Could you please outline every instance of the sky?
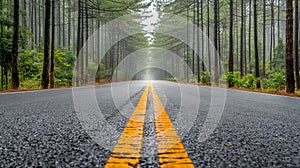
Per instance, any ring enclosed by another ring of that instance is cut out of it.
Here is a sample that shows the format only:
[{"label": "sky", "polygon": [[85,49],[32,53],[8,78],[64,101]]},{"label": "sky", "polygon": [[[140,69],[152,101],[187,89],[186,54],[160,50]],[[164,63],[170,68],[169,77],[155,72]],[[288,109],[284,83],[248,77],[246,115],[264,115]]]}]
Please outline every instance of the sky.
[{"label": "sky", "polygon": [[151,16],[150,17],[142,21],[142,25],[143,24],[147,26],[143,29],[147,32],[151,32],[146,34],[146,38],[147,36],[150,44],[151,44],[153,39],[153,37],[150,33],[154,31],[155,30],[155,26],[153,26],[157,23],[158,19],[158,13],[154,5],[154,2],[152,2],[154,0],[146,0],[143,2],[147,3],[151,2],[153,3],[149,6],[147,10],[146,10],[148,14],[147,15],[147,16]]}]

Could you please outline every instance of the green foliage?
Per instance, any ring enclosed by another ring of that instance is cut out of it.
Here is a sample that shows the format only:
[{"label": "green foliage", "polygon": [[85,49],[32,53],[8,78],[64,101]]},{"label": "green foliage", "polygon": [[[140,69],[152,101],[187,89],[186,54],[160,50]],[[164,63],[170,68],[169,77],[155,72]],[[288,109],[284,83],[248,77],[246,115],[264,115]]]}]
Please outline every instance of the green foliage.
[{"label": "green foliage", "polygon": [[211,85],[211,76],[210,72],[206,71],[205,72],[201,72],[200,77],[201,82],[208,85]]},{"label": "green foliage", "polygon": [[[21,88],[39,88],[40,84],[43,66],[43,53],[39,53],[38,54],[36,50],[30,50],[20,53],[19,69],[20,75],[20,84]],[[55,78],[55,85],[56,87],[65,86],[71,86],[72,82],[73,72],[74,67],[75,55],[74,57],[70,51],[65,52],[60,50],[56,50],[58,51],[55,51],[55,66],[54,70]]]},{"label": "green foliage", "polygon": [[63,86],[70,86],[72,85],[72,81],[73,73],[72,73],[74,68],[75,56],[73,56],[71,52],[65,52],[58,50],[55,53],[55,70],[54,68],[55,76],[55,85],[56,87]]},{"label": "green foliage", "polygon": [[281,70],[285,69],[285,44],[281,38],[278,40],[278,44],[277,46],[274,50],[274,56],[273,60],[272,65],[275,69],[276,70]]},{"label": "green foliage", "polygon": [[226,73],[225,78],[227,82],[231,81],[234,87],[243,88],[252,89],[256,89],[256,83],[259,82],[260,82],[261,78],[254,78],[256,77],[252,74],[250,74],[243,76],[241,79],[240,76],[240,72],[238,72],[228,73],[230,72]]},{"label": "green foliage", "polygon": [[164,80],[175,82],[177,82],[177,80],[174,76],[174,78],[167,78]]},{"label": "green foliage", "polygon": [[263,89],[273,89],[278,91],[279,90],[283,90],[285,87],[286,80],[285,71],[283,70],[279,71],[275,71],[269,72],[268,76],[270,77],[262,79]]}]

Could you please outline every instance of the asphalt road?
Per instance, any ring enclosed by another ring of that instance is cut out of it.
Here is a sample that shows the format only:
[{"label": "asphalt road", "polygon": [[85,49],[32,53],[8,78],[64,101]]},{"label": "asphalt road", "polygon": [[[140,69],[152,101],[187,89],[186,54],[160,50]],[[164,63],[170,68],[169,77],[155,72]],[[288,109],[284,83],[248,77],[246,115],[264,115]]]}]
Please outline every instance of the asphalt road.
[{"label": "asphalt road", "polygon": [[[0,94],[0,167],[104,167],[111,154],[112,149],[125,128],[130,116],[144,91],[148,81],[134,81],[96,87],[89,87],[77,89],[72,93],[72,89],[67,89],[18,93]],[[300,99],[288,97],[238,91],[226,90],[226,97],[222,90],[183,84],[159,81],[152,81],[153,85],[169,116],[187,152],[195,167],[300,167]],[[145,122],[143,145],[140,161],[141,167],[159,167],[156,143],[154,118],[152,106],[153,102],[149,92]],[[220,113],[209,109],[223,109],[222,104],[214,104],[215,100],[222,103],[223,97],[225,102],[224,111]],[[209,128],[203,133],[210,134],[204,139],[200,138],[204,128]],[[91,104],[94,99],[97,104]]]}]

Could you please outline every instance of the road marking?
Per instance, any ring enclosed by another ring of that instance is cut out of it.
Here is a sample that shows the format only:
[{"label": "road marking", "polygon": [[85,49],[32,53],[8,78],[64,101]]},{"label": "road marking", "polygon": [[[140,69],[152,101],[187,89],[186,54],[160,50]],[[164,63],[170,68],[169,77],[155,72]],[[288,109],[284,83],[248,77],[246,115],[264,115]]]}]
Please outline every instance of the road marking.
[{"label": "road marking", "polygon": [[146,113],[146,109],[148,98],[149,88],[149,84],[148,84],[137,105],[123,132],[118,142],[113,151],[111,156],[107,162],[105,166],[105,168],[124,168],[139,167],[138,163],[141,156],[142,143],[143,139],[144,129],[144,124]]},{"label": "road marking", "polygon": [[194,166],[185,149],[174,127],[173,126],[171,121],[159,97],[151,83],[151,90],[153,102],[155,119],[156,138],[158,143],[158,159],[161,166],[159,167],[164,168],[193,168]]}]

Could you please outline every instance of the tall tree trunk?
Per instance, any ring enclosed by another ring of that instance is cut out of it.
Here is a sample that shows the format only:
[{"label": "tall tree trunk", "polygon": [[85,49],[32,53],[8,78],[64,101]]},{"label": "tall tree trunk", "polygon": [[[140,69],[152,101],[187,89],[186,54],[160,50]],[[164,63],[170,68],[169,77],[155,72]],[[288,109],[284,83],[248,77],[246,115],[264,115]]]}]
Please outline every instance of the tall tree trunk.
[{"label": "tall tree trunk", "polygon": [[214,22],[215,22],[214,25],[214,44],[215,48],[214,61],[214,78],[215,78],[214,80],[216,85],[218,85],[219,81],[219,73],[218,75],[219,69],[218,64],[219,62],[218,57],[219,59],[218,54],[218,9],[219,11],[218,6],[219,1],[217,0],[215,0],[214,3],[214,19],[215,17]]},{"label": "tall tree trunk", "polygon": [[51,58],[50,75],[50,88],[54,88],[54,63],[55,43],[55,0],[52,0],[52,29],[51,50]]},{"label": "tall tree trunk", "polygon": [[244,34],[243,36],[244,32],[244,4],[243,0],[241,0],[241,25],[240,40],[241,40],[240,43],[240,78],[242,78],[244,74],[244,69],[243,67],[244,63],[243,61],[244,57],[243,53],[244,55],[244,49],[243,51],[244,47],[243,45],[244,43]]},{"label": "tall tree trunk", "polygon": [[195,40],[196,28],[196,9],[195,4],[196,6],[196,0],[193,0],[193,24],[194,22],[193,27],[193,35],[194,33],[193,39],[193,43],[192,58],[192,67],[193,77],[195,73],[195,46],[196,38]]},{"label": "tall tree trunk", "polygon": [[[277,32],[278,30],[277,38],[277,42],[280,38],[280,16],[281,10],[280,12],[281,8],[281,0],[278,0],[278,16],[277,20],[278,18],[277,27]],[[299,0],[295,0],[297,1]]]},{"label": "tall tree trunk", "polygon": [[[38,0],[38,25],[41,25],[41,21],[42,23],[41,18],[42,20],[41,15],[41,5],[42,7],[41,2],[43,0]],[[38,42],[41,43],[42,39],[42,34],[41,36],[42,32],[41,28],[42,27],[38,26]],[[38,44],[39,46],[42,44]],[[41,48],[40,46],[39,48]]]},{"label": "tall tree trunk", "polygon": [[83,4],[81,14],[82,19],[81,26],[82,27],[81,34],[81,48],[80,63],[80,67],[81,71],[80,72],[80,76],[81,84],[84,84],[85,80],[84,69],[84,54],[85,48],[83,47],[84,45],[84,19],[85,19],[84,16],[85,12],[84,8],[85,9],[84,3],[82,0],[82,6]]},{"label": "tall tree trunk", "polygon": [[252,14],[252,9],[251,11],[252,7],[252,0],[249,0],[249,27],[248,42],[248,53],[249,51],[248,56],[249,54],[248,58],[249,70],[250,75],[252,73],[251,60],[251,55],[252,51],[251,44],[251,28],[252,24],[251,26],[252,22],[251,24]]},{"label": "tall tree trunk", "polygon": [[63,21],[62,28],[63,29],[62,32],[63,46],[64,48],[66,46],[66,42],[65,27],[65,0],[61,1],[63,2],[63,12],[62,16],[63,14],[62,18],[63,16],[62,21]]},{"label": "tall tree trunk", "polygon": [[[257,19],[257,0],[254,0],[254,40],[255,56],[255,77],[258,78],[260,77],[259,70],[259,61],[258,44],[258,36]],[[256,84],[258,89],[260,88],[260,82],[256,82],[258,83]]]},{"label": "tall tree trunk", "polygon": [[57,20],[58,32],[58,46],[60,49],[61,45],[61,14],[60,9],[61,11],[61,7],[60,3],[62,2],[58,1],[57,5],[58,9],[57,13],[58,12]]},{"label": "tall tree trunk", "polygon": [[12,89],[18,89],[19,85],[18,68],[18,43],[19,25],[19,0],[14,0],[14,27],[13,38],[12,55]]},{"label": "tall tree trunk", "polygon": [[294,69],[293,66],[293,0],[287,0],[286,3],[286,92],[289,93],[294,93],[295,89]]},{"label": "tall tree trunk", "polygon": [[85,14],[86,30],[86,46],[85,51],[86,49],[85,62],[85,84],[89,83],[88,82],[88,66],[89,58],[88,60],[89,54],[89,45],[88,41],[89,35],[88,36],[89,31],[88,16],[88,6],[87,2],[89,1],[86,0],[85,3]]},{"label": "tall tree trunk", "polygon": [[274,26],[274,0],[271,0],[271,39],[270,43],[271,41],[270,46],[270,70],[274,69],[273,68],[273,64],[272,66],[273,62],[273,57],[274,41],[275,41],[274,38],[274,32],[275,34],[274,29],[275,31]]},{"label": "tall tree trunk", "polygon": [[299,13],[298,9],[299,11],[298,1],[295,1],[295,41],[294,39],[295,43],[295,48],[294,46],[295,52],[295,60],[296,82],[297,89],[300,89],[300,85],[299,68]]},{"label": "tall tree trunk", "polygon": [[210,0],[207,0],[207,40],[208,38],[207,43],[208,59],[209,72],[211,73],[212,69],[211,68],[211,62],[210,47],[210,13],[209,15],[210,9],[209,11],[210,5]]},{"label": "tall tree trunk", "polygon": [[266,77],[266,0],[263,0],[263,52],[262,50],[263,58],[263,77]]},{"label": "tall tree trunk", "polygon": [[[1,90],[4,90],[4,68],[5,58],[4,54],[0,53],[2,59],[1,64]],[[2,14],[3,10],[3,2],[4,1],[0,0],[0,14],[2,17],[3,12]],[[3,25],[1,21],[0,26],[0,31],[1,29],[0,35],[1,40],[3,37]]]},{"label": "tall tree trunk", "polygon": [[77,32],[77,46],[76,61],[76,86],[79,86],[79,75],[80,71],[79,66],[80,61],[78,60],[80,60],[80,56],[81,42],[80,43],[81,39],[81,13],[80,15],[81,11],[81,0],[78,0],[78,17]]},{"label": "tall tree trunk", "polygon": [[[27,27],[27,15],[22,15],[22,23],[23,27]],[[27,3],[26,0],[23,0],[23,6],[22,4],[23,8],[23,11],[26,12],[28,11],[26,11],[27,7]]]},{"label": "tall tree trunk", "polygon": [[197,37],[196,35],[197,39],[197,47],[196,45],[197,51],[197,82],[200,83],[200,36],[199,38],[200,34],[200,5],[199,0],[197,0]]},{"label": "tall tree trunk", "polygon": [[49,52],[50,34],[50,10],[51,4],[50,0],[45,0],[45,20],[45,28],[44,33],[45,31],[44,40],[44,62],[43,66],[42,81],[42,88],[44,89],[48,89],[49,81]]},{"label": "tall tree trunk", "polygon": [[71,48],[71,0],[68,0],[68,50],[72,49]]},{"label": "tall tree trunk", "polygon": [[37,7],[39,7],[38,2],[39,1],[35,0],[34,11],[34,22],[35,20],[34,28],[34,32],[35,44],[37,45],[38,51],[40,47],[38,45],[39,41],[38,43],[38,34],[39,36],[38,31],[38,25],[39,23],[37,17]]},{"label": "tall tree trunk", "polygon": [[203,14],[204,16],[203,11],[203,0],[201,0],[200,11],[201,9],[201,39],[202,37],[201,42],[201,50],[202,62],[201,60],[202,66],[202,72],[206,71],[205,70],[204,59],[204,48],[205,50],[204,45],[204,18]]},{"label": "tall tree trunk", "polygon": [[189,70],[188,72],[189,66],[189,44],[188,46],[189,42],[189,3],[187,3],[187,8],[186,12],[187,16],[187,37],[186,52],[186,63],[187,65],[186,70],[187,82],[189,82]]},{"label": "tall tree trunk", "polygon": [[[230,29],[229,40],[229,73],[233,73],[233,64],[234,58],[233,49],[234,51],[233,44],[233,0],[230,0],[230,27],[229,31]],[[233,87],[233,82],[231,78],[230,78],[228,82],[228,86],[231,87]]]}]

